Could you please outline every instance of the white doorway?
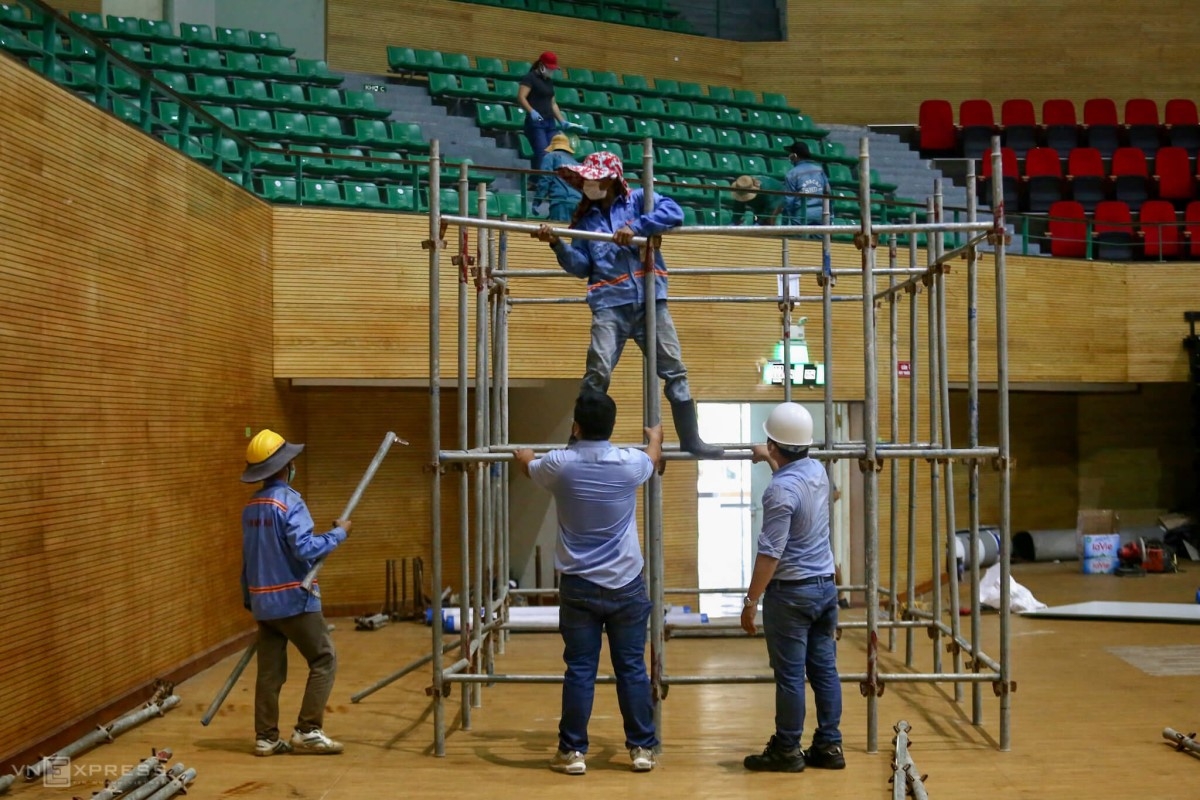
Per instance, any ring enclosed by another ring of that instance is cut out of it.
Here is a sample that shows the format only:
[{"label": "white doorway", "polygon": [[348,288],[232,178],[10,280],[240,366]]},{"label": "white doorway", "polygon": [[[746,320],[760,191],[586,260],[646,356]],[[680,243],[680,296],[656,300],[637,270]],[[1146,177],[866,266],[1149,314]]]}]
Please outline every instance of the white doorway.
[{"label": "white doorway", "polygon": [[[772,476],[768,464],[752,465],[749,460],[739,461],[700,461],[698,465],[698,540],[697,544],[698,588],[733,590],[700,595],[699,611],[712,617],[740,616],[743,596],[751,578],[761,524],[761,497]],[[729,444],[764,442],[762,425],[776,402],[756,403],[702,403],[698,404],[700,432],[705,441]],[[830,524],[833,534],[835,560],[840,566],[849,558],[844,509],[848,507],[848,462],[838,461],[834,469],[834,484],[843,490]],[[822,443],[825,435],[824,406],[820,403],[805,403],[814,420],[814,442]],[[844,404],[835,404],[833,441],[844,441],[848,422]]]}]

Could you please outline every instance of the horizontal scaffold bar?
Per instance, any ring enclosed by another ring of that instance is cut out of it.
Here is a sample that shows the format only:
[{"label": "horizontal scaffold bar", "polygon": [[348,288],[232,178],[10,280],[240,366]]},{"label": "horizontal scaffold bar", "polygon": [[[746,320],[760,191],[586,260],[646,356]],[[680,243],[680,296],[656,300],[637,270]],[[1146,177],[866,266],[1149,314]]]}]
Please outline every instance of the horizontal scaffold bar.
[{"label": "horizontal scaffold bar", "polygon": [[[999,673],[893,673],[875,675],[878,683],[985,683],[999,680]],[[444,676],[447,683],[500,683],[561,684],[565,680],[562,674],[492,674],[458,673]],[[774,684],[775,676],[768,674],[747,675],[663,675],[659,683],[666,685],[769,684]],[[843,683],[861,683],[867,679],[866,673],[839,673],[839,680]],[[598,684],[611,684],[616,682],[615,676],[597,675],[594,682]]]},{"label": "horizontal scaffold bar", "polygon": [[[714,267],[675,267],[668,270],[669,276],[705,275],[812,275],[831,274],[835,276],[862,276],[862,270],[857,268],[839,268],[826,271],[820,267],[775,267],[755,266],[751,267],[723,266]],[[494,270],[490,274],[495,277],[552,278],[574,278],[561,270],[547,269],[513,269],[509,270]],[[873,270],[874,275],[921,275],[927,272],[929,268],[883,268]]]},{"label": "horizontal scaffold bar", "polygon": [[[993,458],[999,455],[999,449],[995,447],[939,449],[913,449],[905,448],[889,449],[879,448],[876,452],[876,458],[883,460],[922,459],[953,459],[957,460]],[[473,452],[458,450],[444,450],[439,453],[441,463],[484,463],[507,462],[514,460],[513,452]],[[809,457],[818,460],[863,459],[867,457],[866,450],[840,449],[835,451],[809,450]],[[719,458],[709,458],[703,460],[745,460],[751,457],[750,448],[743,446],[725,450]],[[679,461],[702,460],[693,454],[679,451],[665,451],[662,456],[666,460]],[[566,445],[559,445],[547,449],[561,449]],[[640,448],[644,445],[625,445]]]},{"label": "horizontal scaffold bar", "polygon": [[[708,303],[770,303],[777,304],[785,302],[784,297],[777,295],[765,296],[673,296],[668,299],[668,304],[695,303],[701,304]],[[583,304],[587,302],[585,297],[552,297],[548,298],[510,298],[509,302],[513,305],[556,305]],[[824,301],[824,295],[800,295],[802,296],[786,298],[789,302],[804,303],[816,303]],[[834,302],[862,302],[862,295],[832,295],[830,299]]]}]

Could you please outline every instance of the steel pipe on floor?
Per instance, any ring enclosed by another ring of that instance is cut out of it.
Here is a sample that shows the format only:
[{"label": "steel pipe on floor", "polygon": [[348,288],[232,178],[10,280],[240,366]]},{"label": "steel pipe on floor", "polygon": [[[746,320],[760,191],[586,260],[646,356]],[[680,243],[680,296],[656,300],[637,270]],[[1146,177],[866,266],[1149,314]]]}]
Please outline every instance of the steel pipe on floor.
[{"label": "steel pipe on floor", "polygon": [[1194,754],[1200,755],[1200,744],[1193,738],[1197,735],[1194,733],[1186,735],[1169,727],[1165,727],[1162,733],[1163,738],[1175,744],[1177,750],[1182,751],[1189,751]]},{"label": "steel pipe on floor", "polygon": [[185,769],[183,764],[177,763],[167,770],[154,776],[146,783],[121,796],[120,800],[146,800],[184,773]]},{"label": "steel pipe on floor", "polygon": [[123,797],[128,795],[133,789],[145,784],[157,775],[162,773],[164,765],[169,761],[173,754],[171,749],[167,748],[144,760],[138,765],[115,780],[99,792],[93,795],[89,800],[115,800],[118,796]]},{"label": "steel pipe on floor", "polygon": [[197,773],[194,768],[189,768],[184,771],[173,778],[164,786],[153,794],[149,796],[147,800],[166,800],[180,793],[187,794],[187,787],[195,780]]},{"label": "steel pipe on floor", "polygon": [[100,744],[110,742],[122,733],[156,716],[163,716],[165,712],[179,705],[181,698],[177,695],[173,694],[160,701],[151,702],[139,709],[129,713],[106,725],[99,727],[58,751],[25,768],[25,779],[32,781],[54,767],[63,760],[87,751]]},{"label": "steel pipe on floor", "polygon": [[[357,703],[374,693],[431,662],[434,657],[432,652],[407,665],[365,689],[351,696],[351,703]],[[461,644],[457,641],[443,645],[443,653],[460,648]]]},{"label": "steel pipe on floor", "polygon": [[915,800],[929,800],[923,784],[923,779],[918,771],[909,751],[909,739],[908,734],[911,728],[906,721],[902,720],[894,728],[897,734],[894,740],[895,748],[892,765],[893,769],[892,788],[893,800],[902,800],[910,794]]}]

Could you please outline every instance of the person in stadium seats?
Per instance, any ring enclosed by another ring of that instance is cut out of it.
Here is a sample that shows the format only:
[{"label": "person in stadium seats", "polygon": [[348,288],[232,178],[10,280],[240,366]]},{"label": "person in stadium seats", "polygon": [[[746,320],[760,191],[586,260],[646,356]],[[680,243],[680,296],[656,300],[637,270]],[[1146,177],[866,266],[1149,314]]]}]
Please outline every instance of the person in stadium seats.
[{"label": "person in stadium seats", "polygon": [[[582,198],[581,193],[556,174],[552,174],[539,177],[536,195],[539,201],[543,200],[549,203],[549,219],[555,221],[569,221],[575,209]],[[579,165],[573,156],[574,151],[567,136],[558,132],[551,140],[547,148],[541,168],[553,173],[563,166]]]},{"label": "person in stadium seats", "polygon": [[788,192],[796,193],[787,198],[783,209],[785,224],[803,225],[808,224],[820,224],[822,216],[822,196],[830,193],[830,183],[821,164],[811,160],[811,154],[805,142],[794,142],[787,150],[792,166],[785,178],[785,187]]},{"label": "person in stadium seats", "polygon": [[518,104],[527,114],[524,126],[524,132],[532,148],[531,169],[540,169],[546,151],[555,130],[566,120],[555,99],[552,74],[560,68],[555,52],[547,51],[541,54],[530,70],[520,81],[517,99]]},{"label": "person in stadium seats", "polygon": [[648,442],[645,450],[614,447],[610,441],[616,418],[616,404],[608,395],[585,388],[576,400],[572,429],[573,445],[536,457],[532,449],[517,450],[513,455],[521,472],[554,496],[558,523],[555,568],[559,572],[560,624],[566,667],[563,686],[558,748],[550,766],[553,771],[574,775],[585,774],[588,734],[603,633],[607,633],[621,714],[633,772],[648,772],[655,767],[654,749],[659,745],[654,722],[652,690],[645,659],[647,623],[652,607],[642,574],[644,564],[637,529],[637,490],[662,462],[662,425],[644,429]]},{"label": "person in stadium seats", "polygon": [[768,176],[759,176],[741,175],[731,185],[733,189],[731,209],[733,213],[735,226],[742,224],[747,210],[754,215],[754,225],[774,225],[782,210],[787,197],[782,194],[766,194],[762,192],[783,192],[785,187],[783,182]]},{"label": "person in stadium seats", "polygon": [[[630,337],[644,350],[645,302],[644,256],[639,247],[630,244],[635,236],[654,237],[683,223],[683,211],[674,200],[654,192],[652,211],[643,212],[643,189],[630,191],[620,158],[606,150],[590,154],[581,164],[560,167],[557,174],[584,196],[572,217],[570,228],[612,235],[611,242],[576,239],[568,246],[545,224],[532,236],[550,244],[563,271],[588,281],[587,300],[592,312],[591,339],[582,387],[605,393],[624,347]],[[666,264],[658,250],[654,254],[658,376],[665,381],[664,392],[669,400],[681,448],[702,458],[718,458],[724,450],[704,443],[699,434],[697,409],[691,396],[677,332],[668,309]]]}]

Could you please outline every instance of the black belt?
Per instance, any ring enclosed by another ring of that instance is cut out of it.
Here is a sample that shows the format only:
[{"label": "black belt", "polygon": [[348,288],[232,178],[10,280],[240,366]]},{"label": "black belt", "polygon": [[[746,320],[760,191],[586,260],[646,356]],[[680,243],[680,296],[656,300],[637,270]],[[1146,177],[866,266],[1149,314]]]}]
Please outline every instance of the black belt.
[{"label": "black belt", "polygon": [[769,583],[781,586],[803,586],[835,581],[835,575],[823,575],[804,578],[796,580],[773,580]]}]

